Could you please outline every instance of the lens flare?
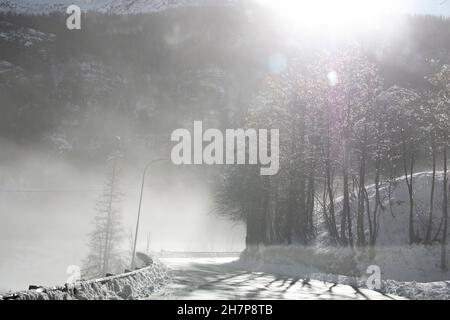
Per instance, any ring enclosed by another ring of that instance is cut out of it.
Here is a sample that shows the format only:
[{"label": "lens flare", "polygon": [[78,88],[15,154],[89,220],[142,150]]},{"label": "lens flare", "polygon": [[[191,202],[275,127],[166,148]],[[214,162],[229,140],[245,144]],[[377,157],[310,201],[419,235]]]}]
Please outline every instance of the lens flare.
[{"label": "lens flare", "polygon": [[334,87],[335,86],[338,84],[338,76],[336,72],[334,71],[332,71],[327,74],[327,78],[330,86]]}]

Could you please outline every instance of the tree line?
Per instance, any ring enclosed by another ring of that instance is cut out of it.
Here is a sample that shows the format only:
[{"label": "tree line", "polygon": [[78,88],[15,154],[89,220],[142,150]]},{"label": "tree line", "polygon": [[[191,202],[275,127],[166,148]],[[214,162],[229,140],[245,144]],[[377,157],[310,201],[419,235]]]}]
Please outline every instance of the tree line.
[{"label": "tree line", "polygon": [[[369,248],[373,257],[380,229],[380,215],[388,214],[390,203],[382,200],[380,189],[384,187],[392,188],[400,176],[408,189],[409,208],[406,243],[429,245],[440,243],[442,253],[441,268],[447,270],[446,252],[448,220],[448,156],[450,125],[450,65],[434,60],[428,61],[430,73],[424,78],[427,85],[420,89],[405,88],[395,85],[386,87],[375,63],[355,44],[316,55],[311,61],[298,57],[289,61],[288,66],[281,74],[269,76],[254,99],[245,119],[246,127],[280,128],[280,173],[274,177],[260,177],[254,167],[227,168],[223,174],[223,181],[217,196],[217,211],[247,222],[247,246],[283,244],[309,245],[315,241],[322,226],[325,230],[330,244],[341,246]],[[432,168],[432,183],[427,224],[418,225],[415,198],[415,174],[420,166]],[[442,199],[436,198],[438,168],[442,170]],[[436,216],[436,203],[441,203],[442,213]],[[369,194],[367,185],[374,185],[375,194]]]}]

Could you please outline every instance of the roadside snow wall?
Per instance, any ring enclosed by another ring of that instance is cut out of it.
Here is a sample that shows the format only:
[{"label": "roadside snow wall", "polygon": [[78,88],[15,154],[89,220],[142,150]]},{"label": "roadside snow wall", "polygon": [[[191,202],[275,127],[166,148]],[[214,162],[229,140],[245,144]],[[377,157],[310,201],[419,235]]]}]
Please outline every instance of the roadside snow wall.
[{"label": "roadside snow wall", "polygon": [[61,287],[39,288],[32,290],[18,292],[3,297],[3,299],[28,300],[117,300],[144,299],[149,296],[158,291],[169,282],[168,268],[159,261],[154,261],[152,265],[141,269],[119,275],[84,281],[80,281],[73,284],[67,284]]}]

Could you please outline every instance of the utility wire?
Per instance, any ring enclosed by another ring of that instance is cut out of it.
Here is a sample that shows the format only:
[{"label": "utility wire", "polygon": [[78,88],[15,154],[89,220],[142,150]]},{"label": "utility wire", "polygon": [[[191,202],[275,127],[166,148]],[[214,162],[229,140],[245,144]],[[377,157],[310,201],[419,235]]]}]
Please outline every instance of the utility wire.
[{"label": "utility wire", "polygon": [[103,190],[94,190],[96,189],[90,190],[66,190],[62,189],[58,190],[47,189],[34,189],[24,190],[4,189],[0,189],[0,193],[87,193],[96,192],[100,192]]},{"label": "utility wire", "polygon": [[[87,189],[83,190],[79,189],[21,189],[23,190],[17,189],[0,189],[0,193],[99,193],[105,191],[102,189]],[[138,189],[132,188],[127,188],[127,191],[133,190],[133,191]],[[123,193],[128,193],[126,192],[120,192]]]}]

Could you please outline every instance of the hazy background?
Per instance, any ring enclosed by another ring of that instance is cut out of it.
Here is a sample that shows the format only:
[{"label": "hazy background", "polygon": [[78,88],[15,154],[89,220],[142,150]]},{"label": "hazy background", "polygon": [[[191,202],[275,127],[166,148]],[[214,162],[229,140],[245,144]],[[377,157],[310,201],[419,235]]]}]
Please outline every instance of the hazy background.
[{"label": "hazy background", "polygon": [[[2,222],[0,226],[0,282],[3,289],[21,289],[32,283],[53,285],[67,280],[66,270],[69,265],[79,265],[87,253],[87,235],[92,229],[92,219],[95,213],[95,204],[110,169],[107,162],[91,166],[77,166],[31,148],[23,148],[3,140],[0,144],[2,152],[0,171],[0,210],[2,214]],[[241,250],[243,246],[243,229],[212,214],[211,192],[206,184],[199,178],[199,174],[187,168],[165,169],[171,165],[157,164],[148,173],[142,212],[138,250],[145,251],[147,244],[147,233],[151,235],[150,249],[156,251],[162,250],[187,251],[234,251]],[[125,236],[123,250],[130,250],[129,237],[130,228],[134,229],[136,220],[142,164],[122,164],[119,183],[123,196],[122,208]]]},{"label": "hazy background", "polygon": [[[271,19],[272,11],[237,6],[224,8],[215,7],[182,8],[146,15],[116,16],[88,13],[82,31],[69,32],[65,27],[64,13],[45,16],[0,16],[0,25],[0,289],[24,289],[30,284],[62,284],[67,278],[66,267],[80,263],[87,253],[87,235],[92,229],[96,201],[110,171],[109,155],[119,149],[122,153],[120,183],[124,195],[122,208],[125,236],[123,250],[129,250],[128,232],[135,224],[142,169],[150,159],[170,156],[170,133],[177,128],[189,127],[193,120],[203,120],[206,125],[219,128],[241,128],[250,100],[264,79],[278,72],[279,63],[300,55],[305,62],[314,58],[314,49],[335,49],[335,34],[318,37],[316,33],[291,30]],[[138,250],[145,250],[147,233],[151,234],[151,250],[238,251],[244,247],[244,228],[213,214],[215,185],[219,170],[202,167],[180,167],[158,164],[149,170],[144,199]],[[450,43],[449,21],[428,17],[403,17],[374,30],[356,30],[363,49],[379,68],[387,87],[394,83],[411,89],[425,86],[423,75],[427,73],[427,58],[438,58],[448,63]],[[419,13],[435,13],[436,4],[409,1],[408,7],[420,8]],[[438,10],[442,14],[448,14],[448,2]]]}]

